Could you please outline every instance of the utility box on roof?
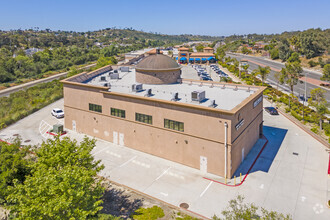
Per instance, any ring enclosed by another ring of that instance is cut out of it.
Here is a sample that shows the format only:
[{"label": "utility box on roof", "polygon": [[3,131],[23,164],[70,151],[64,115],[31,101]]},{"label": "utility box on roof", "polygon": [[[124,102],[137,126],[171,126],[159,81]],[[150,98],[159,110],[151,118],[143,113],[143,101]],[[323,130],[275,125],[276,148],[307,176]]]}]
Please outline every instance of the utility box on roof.
[{"label": "utility box on roof", "polygon": [[53,124],[53,132],[56,133],[63,133],[63,125],[59,124],[55,124],[54,126]]}]

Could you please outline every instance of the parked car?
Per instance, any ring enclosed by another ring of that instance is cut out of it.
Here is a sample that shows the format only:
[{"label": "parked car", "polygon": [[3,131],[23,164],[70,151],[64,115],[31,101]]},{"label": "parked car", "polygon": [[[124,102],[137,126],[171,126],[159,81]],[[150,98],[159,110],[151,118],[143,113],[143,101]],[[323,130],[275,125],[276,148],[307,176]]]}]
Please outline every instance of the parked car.
[{"label": "parked car", "polygon": [[265,107],[265,111],[272,115],[279,115],[279,114],[276,108],[272,107]]},{"label": "parked car", "polygon": [[63,118],[64,116],[64,111],[58,108],[54,108],[51,112],[51,115],[57,118]]}]

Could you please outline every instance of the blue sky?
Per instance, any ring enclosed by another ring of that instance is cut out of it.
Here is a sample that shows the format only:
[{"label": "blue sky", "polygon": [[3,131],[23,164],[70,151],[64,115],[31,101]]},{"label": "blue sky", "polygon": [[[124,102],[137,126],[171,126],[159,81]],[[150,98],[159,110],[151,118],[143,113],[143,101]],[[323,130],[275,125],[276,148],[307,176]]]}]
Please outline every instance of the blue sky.
[{"label": "blue sky", "polygon": [[131,27],[137,30],[157,32],[168,34],[193,34],[225,36],[234,34],[263,33],[280,33],[284,31],[303,30],[311,28],[330,28],[330,0],[315,0],[311,1],[303,0],[238,0],[234,1],[226,0],[131,0],[92,0],[88,1],[80,0],[0,0],[0,29],[5,30],[36,27],[42,29],[83,31],[103,29],[109,27]]}]

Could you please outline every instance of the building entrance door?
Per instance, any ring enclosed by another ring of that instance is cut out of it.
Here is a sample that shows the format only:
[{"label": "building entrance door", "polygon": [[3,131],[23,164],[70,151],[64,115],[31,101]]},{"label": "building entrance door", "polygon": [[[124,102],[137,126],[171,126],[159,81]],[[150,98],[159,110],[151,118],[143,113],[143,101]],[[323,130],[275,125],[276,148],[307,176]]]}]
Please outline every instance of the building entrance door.
[{"label": "building entrance door", "polygon": [[114,131],[113,134],[113,143],[117,145],[118,143],[118,132]]},{"label": "building entrance door", "polygon": [[207,173],[207,158],[203,156],[200,156],[200,169],[202,172],[203,173]]},{"label": "building entrance door", "polygon": [[260,139],[262,137],[263,133],[263,123],[264,122],[260,123],[259,128],[259,133]]},{"label": "building entrance door", "polygon": [[76,131],[76,121],[74,120],[72,120],[72,129],[75,133]]},{"label": "building entrance door", "polygon": [[123,133],[119,133],[119,145],[124,146],[124,134]]}]

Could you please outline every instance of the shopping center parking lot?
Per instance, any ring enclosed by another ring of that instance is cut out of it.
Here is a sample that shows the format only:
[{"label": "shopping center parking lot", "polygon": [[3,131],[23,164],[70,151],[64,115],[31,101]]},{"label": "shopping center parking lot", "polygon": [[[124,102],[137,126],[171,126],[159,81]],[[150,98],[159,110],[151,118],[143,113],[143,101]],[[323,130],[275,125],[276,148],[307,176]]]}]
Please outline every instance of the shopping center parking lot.
[{"label": "shopping center parking lot", "polygon": [[[283,116],[272,116],[264,111],[264,133],[269,141],[246,180],[240,187],[229,187],[204,179],[204,175],[198,170],[175,163],[102,140],[97,140],[97,145],[93,152],[96,159],[101,159],[106,168],[100,174],[109,178],[114,181],[130,187],[177,206],[184,202],[189,205],[189,210],[196,212],[207,217],[211,217],[215,214],[219,214],[227,205],[229,200],[235,198],[238,194],[245,195],[245,202],[252,202],[259,206],[269,209],[292,215],[294,219],[329,219],[330,209],[326,206],[328,181],[327,170],[329,156],[322,145]],[[64,119],[57,119],[51,116],[50,111],[56,107],[63,109],[63,99],[62,99],[23,119],[11,126],[0,131],[0,138],[9,141],[17,134],[21,136],[23,144],[37,144],[50,137],[46,132],[55,123],[63,123]],[[67,135],[80,141],[85,136],[69,130]],[[221,178],[208,174],[207,177],[221,181]],[[246,172],[243,166],[242,173]]]}]

